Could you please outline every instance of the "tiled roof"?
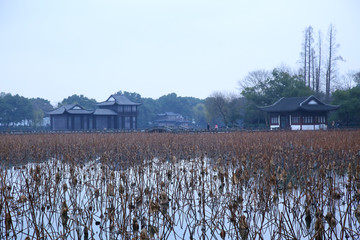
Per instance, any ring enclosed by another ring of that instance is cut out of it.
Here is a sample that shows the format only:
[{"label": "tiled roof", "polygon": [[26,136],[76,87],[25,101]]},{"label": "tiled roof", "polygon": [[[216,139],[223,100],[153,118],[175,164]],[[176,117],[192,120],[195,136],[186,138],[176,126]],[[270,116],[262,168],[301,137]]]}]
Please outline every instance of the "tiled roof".
[{"label": "tiled roof", "polygon": [[112,95],[104,102],[97,103],[98,106],[103,106],[114,105],[115,103],[119,105],[141,105],[141,103],[136,103],[128,99],[126,96],[122,95]]},{"label": "tiled roof", "polygon": [[310,96],[308,97],[284,97],[278,100],[278,101],[271,105],[262,107],[259,107],[260,110],[267,112],[290,112],[302,110],[309,111],[330,111],[338,109],[340,107],[337,105],[332,105],[326,104],[322,102],[315,97],[314,96]]},{"label": "tiled roof", "polygon": [[66,112],[70,114],[90,114],[94,111],[88,110],[87,110],[83,108],[77,104],[66,104],[68,105],[64,105],[52,111],[48,112],[49,115],[60,115]]},{"label": "tiled roof", "polygon": [[117,113],[112,110],[108,109],[96,109],[93,114],[96,115],[117,115]]}]

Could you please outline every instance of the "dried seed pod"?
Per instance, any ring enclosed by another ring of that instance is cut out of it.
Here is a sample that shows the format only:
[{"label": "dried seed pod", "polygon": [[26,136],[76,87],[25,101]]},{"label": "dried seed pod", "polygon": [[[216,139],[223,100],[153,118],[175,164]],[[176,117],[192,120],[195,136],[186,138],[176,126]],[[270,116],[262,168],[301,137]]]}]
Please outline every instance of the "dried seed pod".
[{"label": "dried seed pod", "polygon": [[359,180],[360,178],[360,165],[357,165],[356,168],[356,179]]},{"label": "dried seed pod", "polygon": [[75,187],[76,186],[78,181],[76,176],[75,175],[71,177],[72,179],[72,183]]},{"label": "dried seed pod", "polygon": [[27,197],[25,195],[21,195],[18,200],[19,203],[25,203],[27,201]]},{"label": "dried seed pod", "polygon": [[148,237],[147,230],[144,228],[143,228],[140,233],[140,240],[149,240],[149,235]]},{"label": "dried seed pod", "polygon": [[308,229],[310,228],[312,219],[311,214],[311,212],[308,206],[307,206],[305,210],[305,219],[306,225]]},{"label": "dried seed pod", "polygon": [[98,188],[96,188],[94,192],[95,199],[96,198],[98,198],[100,194],[100,192]]},{"label": "dried seed pod", "polygon": [[159,198],[161,206],[162,205],[167,205],[169,203],[169,199],[166,192],[164,191],[163,190],[160,194]]},{"label": "dried seed pod", "polygon": [[336,219],[335,219],[333,214],[330,212],[328,212],[325,217],[326,220],[331,228],[334,228],[336,225]]},{"label": "dried seed pod", "polygon": [[84,232],[84,240],[88,240],[89,238],[89,234],[88,229],[85,225]]},{"label": "dried seed pod", "polygon": [[155,202],[151,200],[150,199],[149,208],[149,212],[151,213],[155,213],[159,211],[160,210],[160,206],[158,202],[157,201]]},{"label": "dried seed pod", "polygon": [[115,196],[115,189],[113,185],[111,184],[107,184],[107,189],[106,194],[108,197],[111,196]]},{"label": "dried seed pod", "polygon": [[352,175],[352,165],[350,162],[348,165],[348,174],[351,175]]},{"label": "dried seed pod", "polygon": [[324,231],[324,226],[321,218],[319,216],[316,220],[315,225],[315,231],[316,231],[315,235],[315,239],[317,240],[321,240],[323,239]]},{"label": "dried seed pod", "polygon": [[12,220],[11,216],[9,212],[8,211],[5,215],[5,223],[6,229],[10,229],[10,228],[12,224]]},{"label": "dried seed pod", "polygon": [[64,192],[65,193],[68,189],[68,187],[66,183],[64,183],[62,187]]},{"label": "dried seed pod", "polygon": [[226,238],[226,233],[224,229],[222,229],[220,233],[221,238],[224,239]]},{"label": "dried seed pod", "polygon": [[150,225],[148,227],[150,234],[151,238],[153,238],[155,234],[158,234],[159,230],[156,226]]},{"label": "dried seed pod", "polygon": [[68,216],[68,212],[69,210],[67,205],[65,201],[62,204],[61,212],[61,216],[62,224],[66,229],[67,225],[67,221],[69,217]]},{"label": "dried seed pod", "polygon": [[273,195],[273,202],[277,202],[279,198],[278,199],[278,194],[275,192]]},{"label": "dried seed pod", "polygon": [[119,193],[122,194],[124,193],[124,188],[122,184],[120,184],[119,189]]},{"label": "dried seed pod", "polygon": [[59,172],[57,172],[55,176],[55,183],[58,184],[59,184],[61,180],[61,176]]},{"label": "dried seed pod", "polygon": [[144,191],[145,195],[149,196],[151,193],[151,189],[150,191],[149,187],[146,187]]},{"label": "dried seed pod", "polygon": [[289,181],[287,185],[287,188],[290,190],[293,188],[292,181]]},{"label": "dried seed pod", "polygon": [[142,194],[140,195],[135,198],[135,203],[138,205],[142,204],[143,200],[143,198]]},{"label": "dried seed pod", "polygon": [[134,232],[137,232],[139,229],[139,225],[137,220],[135,216],[133,219],[132,226]]},{"label": "dried seed pod", "polygon": [[285,182],[285,181],[287,178],[287,173],[285,169],[284,168],[280,175],[280,180],[284,182]]},{"label": "dried seed pod", "polygon": [[243,240],[247,239],[249,234],[249,229],[248,225],[246,221],[246,218],[243,214],[240,218],[239,225],[239,229],[240,235]]},{"label": "dried seed pod", "polygon": [[232,177],[232,183],[233,185],[237,185],[239,182],[239,180],[236,174],[233,174]]},{"label": "dried seed pod", "polygon": [[172,172],[173,171],[169,170],[167,172],[167,178],[170,180],[172,176]]}]

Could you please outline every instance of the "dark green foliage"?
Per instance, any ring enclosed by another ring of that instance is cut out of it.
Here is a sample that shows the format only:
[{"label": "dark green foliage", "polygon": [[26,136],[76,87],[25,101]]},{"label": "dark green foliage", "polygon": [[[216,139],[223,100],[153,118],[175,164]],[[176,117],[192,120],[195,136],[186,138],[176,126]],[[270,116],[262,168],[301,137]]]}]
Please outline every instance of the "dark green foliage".
[{"label": "dark green foliage", "polygon": [[33,98],[29,99],[31,103],[33,108],[32,115],[32,126],[36,127],[41,125],[43,119],[47,112],[53,110],[53,107],[48,100],[40,98]]},{"label": "dark green foliage", "polygon": [[[28,121],[32,119],[32,115],[33,107],[29,99],[26,98],[18,95],[5,94],[0,97],[0,120],[1,124],[7,127],[10,126],[20,123],[27,120]],[[29,122],[26,123],[29,124]]]},{"label": "dark green foliage", "polygon": [[340,107],[333,115],[333,121],[340,121],[340,124],[344,126],[360,126],[360,87],[359,85],[356,87],[354,87],[348,90],[337,90],[333,93],[332,97],[333,99],[332,104],[340,105]]},{"label": "dark green foliage", "polygon": [[54,109],[52,105],[51,106],[50,101],[42,98],[32,98],[30,99],[29,99],[34,109],[38,109],[43,111],[44,112],[48,112],[53,110]]},{"label": "dark green foliage", "polygon": [[59,107],[63,105],[72,104],[78,104],[86,109],[91,110],[95,109],[96,107],[96,103],[97,103],[95,99],[90,99],[86,97],[83,95],[78,95],[74,94],[74,95],[68,97],[64,99],[63,100],[62,102],[58,104]]},{"label": "dark green foliage", "polygon": [[194,119],[197,126],[198,127],[203,128],[207,125],[206,116],[206,108],[204,103],[202,103],[203,101],[193,106],[192,110]]}]

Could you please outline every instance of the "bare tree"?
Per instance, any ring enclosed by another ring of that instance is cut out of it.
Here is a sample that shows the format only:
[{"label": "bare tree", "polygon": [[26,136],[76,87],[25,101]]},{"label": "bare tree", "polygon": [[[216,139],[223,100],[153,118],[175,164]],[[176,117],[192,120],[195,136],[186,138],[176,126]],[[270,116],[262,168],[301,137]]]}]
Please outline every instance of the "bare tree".
[{"label": "bare tree", "polygon": [[227,104],[227,97],[225,93],[219,92],[213,92],[210,97],[208,97],[205,101],[205,105],[207,112],[207,117],[210,121],[211,118],[213,120],[220,117],[220,118],[226,126],[228,123],[228,112],[229,110]]},{"label": "bare tree", "polygon": [[335,28],[333,24],[330,24],[328,31],[328,37],[327,35],[328,43],[328,52],[326,68],[326,88],[325,92],[326,100],[328,103],[330,100],[331,83],[336,77],[336,62],[340,60],[343,61],[342,57],[337,55],[337,51],[339,47],[339,44],[336,44],[335,38],[336,34],[336,32]]},{"label": "bare tree", "polygon": [[353,78],[354,82],[358,85],[356,86],[360,86],[360,71],[358,71],[358,72],[353,74]]},{"label": "bare tree", "polygon": [[304,31],[304,33],[303,52],[301,52],[302,63],[304,64],[303,69],[303,78],[305,83],[310,87],[311,85],[311,77],[314,76],[312,69],[314,64],[313,62],[315,55],[315,51],[313,47],[313,41],[314,43],[313,34],[313,30],[312,26],[308,26]]},{"label": "bare tree", "polygon": [[315,73],[315,61],[316,57],[315,55],[315,51],[313,48],[311,51],[311,67],[312,83],[312,89],[314,92],[315,88],[315,78],[316,80]]},{"label": "bare tree", "polygon": [[353,71],[349,71],[345,74],[340,76],[338,80],[331,84],[337,89],[344,90],[349,90],[354,87],[359,86],[360,86],[360,72]]},{"label": "bare tree", "polygon": [[244,103],[245,99],[236,94],[232,93],[218,92],[214,92],[205,100],[205,104],[207,115],[207,117],[210,122],[218,121],[222,122],[226,126],[236,126],[238,123],[238,121],[241,117],[241,111],[244,107]]},{"label": "bare tree", "polygon": [[311,84],[311,67],[313,52],[314,51],[312,45],[314,40],[313,39],[313,29],[310,25],[307,29],[307,36],[308,34],[307,41],[308,41],[307,45],[308,67],[307,74],[308,72],[308,85],[310,88]]},{"label": "bare tree", "polygon": [[318,65],[316,71],[316,84],[315,89],[316,93],[319,93],[320,91],[320,79],[321,75],[322,57],[322,34],[320,30],[319,29],[318,36]]},{"label": "bare tree", "polygon": [[[239,87],[240,92],[246,88],[250,87],[257,86],[261,85],[261,83],[265,83],[268,78],[271,77],[271,72],[266,70],[254,70],[256,71],[249,72],[249,74],[243,79],[238,82],[240,89]],[[260,88],[259,91],[261,90]]]},{"label": "bare tree", "polygon": [[304,40],[303,46],[304,50],[303,54],[302,54],[304,58],[303,63],[304,61],[304,70],[303,68],[304,74],[303,72],[304,80],[305,84],[307,81],[306,82],[307,76],[307,47],[308,41],[307,37],[308,39],[307,29],[305,29],[304,34],[305,37]]}]

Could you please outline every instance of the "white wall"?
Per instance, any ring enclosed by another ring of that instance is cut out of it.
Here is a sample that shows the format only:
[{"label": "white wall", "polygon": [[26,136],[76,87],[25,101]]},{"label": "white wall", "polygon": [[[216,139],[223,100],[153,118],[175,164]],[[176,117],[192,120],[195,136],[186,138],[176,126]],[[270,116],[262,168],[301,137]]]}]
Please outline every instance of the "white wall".
[{"label": "white wall", "polygon": [[[302,125],[302,130],[326,130],[327,128],[326,124],[317,124],[313,125]],[[292,125],[291,128],[291,130],[300,130],[300,125]]]}]

